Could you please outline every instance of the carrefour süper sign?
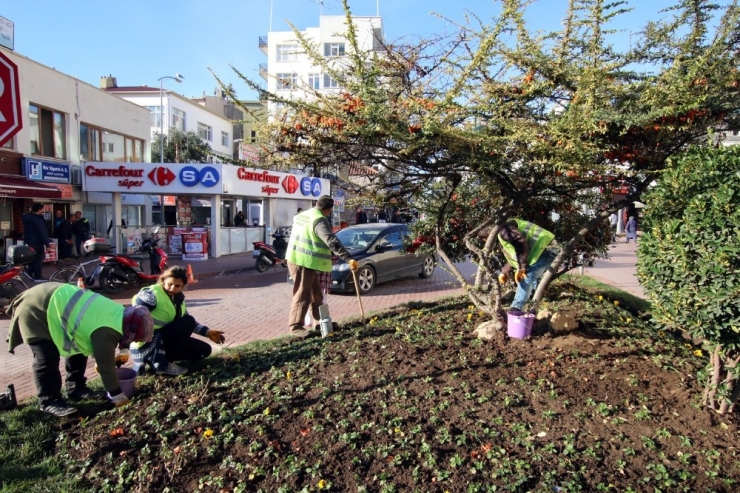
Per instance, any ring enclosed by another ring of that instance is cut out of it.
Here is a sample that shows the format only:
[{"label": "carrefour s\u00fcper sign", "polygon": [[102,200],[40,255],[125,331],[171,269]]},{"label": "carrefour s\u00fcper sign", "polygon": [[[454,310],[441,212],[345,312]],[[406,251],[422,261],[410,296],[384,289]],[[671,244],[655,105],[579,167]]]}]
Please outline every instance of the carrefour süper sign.
[{"label": "carrefour s\u00fcper sign", "polygon": [[158,194],[193,194],[200,193],[219,194],[223,193],[222,164],[126,163],[90,162],[84,164],[82,190],[97,192],[116,192]]},{"label": "carrefour s\u00fcper sign", "polygon": [[300,177],[292,174],[260,169],[226,165],[223,168],[223,177],[225,193],[232,195],[302,199],[316,199],[321,195],[330,193],[330,183],[328,179],[308,177]]}]

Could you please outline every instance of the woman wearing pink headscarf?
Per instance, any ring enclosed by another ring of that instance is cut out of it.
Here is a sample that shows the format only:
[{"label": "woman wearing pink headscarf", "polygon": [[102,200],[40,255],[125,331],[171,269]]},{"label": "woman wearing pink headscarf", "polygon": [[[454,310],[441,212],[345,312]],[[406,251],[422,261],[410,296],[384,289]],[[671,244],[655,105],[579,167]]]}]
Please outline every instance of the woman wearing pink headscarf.
[{"label": "woman wearing pink headscarf", "polygon": [[95,392],[87,387],[85,373],[88,357],[93,354],[103,384],[109,395],[112,403],[117,407],[127,404],[129,400],[122,392],[115,368],[129,359],[128,348],[133,341],[151,341],[154,324],[147,308],[135,306],[127,308],[98,294],[80,289],[72,285],[49,282],[35,286],[24,292],[14,300],[8,311],[12,314],[8,339],[10,352],[24,342],[31,348],[34,357],[33,372],[41,410],[59,417],[67,416],[75,413],[77,409],[67,404],[61,393],[62,382],[59,367],[60,356],[65,356],[67,399],[75,401],[85,399],[101,399],[106,392]]}]

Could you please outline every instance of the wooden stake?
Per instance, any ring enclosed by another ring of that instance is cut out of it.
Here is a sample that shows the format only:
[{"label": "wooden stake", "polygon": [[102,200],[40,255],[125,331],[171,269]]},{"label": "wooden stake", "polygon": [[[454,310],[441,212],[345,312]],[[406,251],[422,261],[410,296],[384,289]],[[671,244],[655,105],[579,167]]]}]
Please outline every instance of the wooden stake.
[{"label": "wooden stake", "polygon": [[364,309],[362,304],[359,285],[358,282],[356,270],[351,270],[353,277],[355,286],[356,294],[362,317],[363,329],[366,329]]}]

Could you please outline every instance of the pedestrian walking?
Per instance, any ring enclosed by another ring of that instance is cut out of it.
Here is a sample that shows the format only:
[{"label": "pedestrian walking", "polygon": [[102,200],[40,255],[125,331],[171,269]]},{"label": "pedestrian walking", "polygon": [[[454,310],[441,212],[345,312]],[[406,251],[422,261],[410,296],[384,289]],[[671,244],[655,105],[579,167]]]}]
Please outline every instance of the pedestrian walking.
[{"label": "pedestrian walking", "polygon": [[321,272],[331,272],[332,268],[331,253],[335,254],[347,262],[351,270],[356,270],[359,264],[349,253],[336,236],[328,219],[331,215],[335,200],[325,195],[319,198],[315,207],[294,216],[286,257],[291,277],[294,281],[293,292],[288,324],[290,334],[295,337],[304,338],[311,333],[303,327],[305,316],[310,308],[314,320],[320,320],[319,309],[323,302],[323,295],[319,276]]},{"label": "pedestrian walking", "polygon": [[26,245],[32,248],[36,254],[31,263],[25,268],[25,275],[35,281],[42,281],[42,268],[45,257],[45,249],[50,246],[50,242],[48,230],[46,222],[43,217],[43,205],[39,203],[35,203],[31,205],[31,210],[22,216],[22,221],[24,233],[24,241]]},{"label": "pedestrian walking", "polygon": [[66,377],[65,382],[67,399],[74,401],[86,399],[103,399],[106,392],[96,392],[87,387],[85,373],[88,357],[93,354],[104,387],[110,396],[110,401],[117,407],[127,404],[130,400],[122,392],[115,365],[125,363],[128,359],[128,348],[132,341],[151,341],[153,321],[147,309],[136,306],[127,308],[98,294],[67,284],[48,282],[31,288],[20,294],[10,305],[9,352],[13,353],[15,348],[25,342],[32,350],[34,360],[32,368],[41,410],[59,417],[75,414],[76,409],[68,404],[61,394],[62,382],[59,366],[61,355],[65,358]]},{"label": "pedestrian walking", "polygon": [[632,239],[637,243],[637,224],[636,220],[634,216],[630,216],[628,220],[625,228],[626,238],[626,243],[629,243],[629,240]]},{"label": "pedestrian walking", "polygon": [[132,345],[131,354],[134,361],[133,369],[138,372],[142,371],[147,364],[153,367],[156,374],[177,376],[187,373],[187,369],[178,365],[175,361],[199,361],[211,355],[212,347],[206,342],[192,337],[193,333],[207,338],[218,344],[225,342],[224,332],[211,329],[195,320],[193,316],[187,313],[183,290],[188,282],[187,270],[180,266],[172,266],[161,274],[154,286],[143,288],[132,300],[132,305],[145,307],[150,311],[154,321],[154,334],[151,342],[140,342]]}]

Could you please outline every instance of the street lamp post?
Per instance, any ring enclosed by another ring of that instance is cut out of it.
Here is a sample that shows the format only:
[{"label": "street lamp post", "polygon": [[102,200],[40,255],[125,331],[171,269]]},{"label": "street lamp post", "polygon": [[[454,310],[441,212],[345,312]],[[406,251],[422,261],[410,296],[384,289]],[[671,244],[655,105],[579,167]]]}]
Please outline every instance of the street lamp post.
[{"label": "street lamp post", "polygon": [[163,81],[167,79],[171,79],[178,83],[182,82],[185,77],[180,74],[176,72],[175,76],[164,76],[158,79],[160,83],[160,107],[159,105],[160,114],[160,163],[163,163],[164,153],[164,139],[163,135],[164,121],[163,94]]}]

